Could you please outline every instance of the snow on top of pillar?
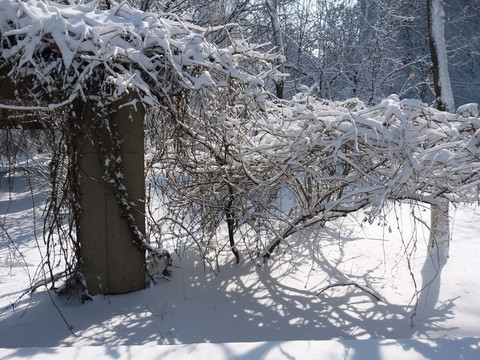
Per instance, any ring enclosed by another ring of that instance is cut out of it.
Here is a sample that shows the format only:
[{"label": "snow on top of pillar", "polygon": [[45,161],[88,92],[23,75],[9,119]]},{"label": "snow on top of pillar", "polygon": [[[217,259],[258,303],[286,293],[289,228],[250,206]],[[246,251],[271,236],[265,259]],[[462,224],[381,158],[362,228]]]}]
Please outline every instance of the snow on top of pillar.
[{"label": "snow on top of pillar", "polygon": [[[267,56],[257,52],[242,39],[231,35],[234,25],[209,29],[202,28],[181,21],[172,14],[152,14],[135,9],[126,3],[121,3],[108,10],[99,10],[93,5],[64,5],[48,1],[20,1],[0,0],[0,27],[1,43],[0,50],[1,64],[8,66],[9,76],[14,81],[21,80],[27,75],[32,75],[44,93],[62,92],[64,98],[86,96],[85,91],[96,75],[95,70],[101,67],[107,84],[112,85],[110,92],[115,98],[130,90],[138,91],[146,104],[157,104],[161,96],[182,88],[197,89],[212,85],[224,85],[227,77],[237,79],[241,82],[262,85],[262,78],[240,71],[236,64],[236,57],[246,55],[265,60]],[[208,36],[217,31],[224,31],[229,41],[226,47],[220,48],[215,44],[206,40]]]}]

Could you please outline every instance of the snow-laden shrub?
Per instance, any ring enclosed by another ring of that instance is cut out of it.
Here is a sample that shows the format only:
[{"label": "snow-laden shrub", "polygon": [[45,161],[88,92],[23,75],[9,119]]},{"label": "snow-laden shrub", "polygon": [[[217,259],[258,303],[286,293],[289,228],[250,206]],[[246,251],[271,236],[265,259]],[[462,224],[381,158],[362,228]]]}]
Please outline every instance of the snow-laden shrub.
[{"label": "snow-laden shrub", "polygon": [[[182,152],[166,150],[162,168],[169,170],[161,175],[168,200],[163,220],[173,226],[173,233],[195,240],[204,255],[210,253],[214,258],[220,249],[229,245],[239,258],[236,242],[241,241],[251,256],[270,257],[275,249],[291,235],[305,228],[322,227],[327,221],[366,208],[366,220],[373,221],[390,201],[410,200],[436,205],[443,201],[472,203],[479,200],[480,136],[480,118],[438,111],[417,100],[401,100],[394,95],[375,106],[367,107],[358,99],[335,102],[315,99],[307,88],[288,103],[272,99],[265,100],[266,117],[254,120],[238,116],[234,121],[211,116],[203,127],[202,135],[195,133],[182,137]],[[223,220],[227,223],[229,241],[217,236]]]}]

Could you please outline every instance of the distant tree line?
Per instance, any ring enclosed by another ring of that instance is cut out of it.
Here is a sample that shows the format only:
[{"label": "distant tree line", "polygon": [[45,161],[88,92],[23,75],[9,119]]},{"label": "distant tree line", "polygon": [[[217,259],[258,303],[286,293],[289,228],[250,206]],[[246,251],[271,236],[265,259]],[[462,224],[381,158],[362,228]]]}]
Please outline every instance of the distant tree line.
[{"label": "distant tree line", "polygon": [[[427,1],[395,0],[222,0],[215,1],[206,0],[130,0],[145,10],[175,13],[183,19],[206,27],[235,22],[240,24],[246,37],[255,43],[270,43],[269,47],[283,55],[285,60],[278,64],[280,69],[289,75],[281,83],[284,89],[278,93],[279,80],[271,82],[271,91],[277,87],[276,94],[288,99],[296,93],[301,85],[316,86],[314,94],[321,98],[336,100],[357,97],[369,104],[376,103],[392,94],[397,94],[402,98],[417,98],[431,105],[433,98],[433,79],[428,38],[427,13]],[[480,2],[473,0],[444,0],[446,18],[445,31],[453,92],[457,106],[472,102],[480,102],[480,91],[471,91],[480,87]],[[226,39],[219,37],[216,41],[220,42]]]}]

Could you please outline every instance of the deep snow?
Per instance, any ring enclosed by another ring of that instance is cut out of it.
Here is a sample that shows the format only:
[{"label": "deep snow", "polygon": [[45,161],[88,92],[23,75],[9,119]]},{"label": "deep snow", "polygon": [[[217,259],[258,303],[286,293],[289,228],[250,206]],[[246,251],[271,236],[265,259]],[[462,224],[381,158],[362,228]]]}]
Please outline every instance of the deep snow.
[{"label": "deep snow", "polygon": [[[203,263],[192,247],[175,253],[171,281],[164,280],[142,291],[118,296],[96,296],[93,301],[82,305],[41,288],[31,296],[24,296],[13,309],[3,310],[20,296],[34,275],[40,258],[37,242],[41,243],[41,218],[33,222],[31,188],[19,169],[10,193],[6,172],[2,172],[0,199],[1,220],[18,249],[13,249],[3,231],[0,253],[1,308],[0,331],[0,359],[69,357],[129,358],[143,354],[142,359],[184,356],[194,352],[196,359],[267,358],[309,357],[320,352],[323,358],[367,359],[452,359],[452,352],[466,359],[478,359],[480,355],[480,281],[479,277],[480,251],[480,211],[471,205],[451,210],[454,220],[450,258],[441,273],[419,297],[416,315],[411,319],[416,301],[414,283],[408,269],[407,253],[418,290],[432,279],[435,257],[426,250],[428,232],[424,226],[413,223],[411,213],[425,221],[429,218],[428,207],[401,205],[391,206],[384,221],[373,224],[365,223],[361,212],[329,224],[323,231],[315,234],[302,233],[295,237],[295,246],[286,247],[266,266],[260,267],[247,258],[237,267],[231,254],[226,253],[219,258],[220,269],[214,271]],[[354,286],[334,287],[319,293],[326,285],[353,282],[371,289],[381,300]],[[36,216],[41,215],[43,193],[34,186]]]}]

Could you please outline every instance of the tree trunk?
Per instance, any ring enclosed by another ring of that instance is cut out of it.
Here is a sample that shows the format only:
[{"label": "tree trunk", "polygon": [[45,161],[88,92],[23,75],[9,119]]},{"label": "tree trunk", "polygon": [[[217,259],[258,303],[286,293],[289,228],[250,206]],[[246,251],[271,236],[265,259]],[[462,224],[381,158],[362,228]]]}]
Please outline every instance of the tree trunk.
[{"label": "tree trunk", "polygon": [[[280,20],[278,14],[278,0],[266,0],[266,4],[269,15],[270,15],[273,33],[274,39],[274,43],[281,58],[277,62],[278,68],[279,66],[279,71],[283,73],[284,67],[283,68],[284,56],[284,50],[283,39]],[[283,98],[284,89],[284,85],[285,81],[284,78],[280,78],[275,81],[275,86],[276,96],[281,99]]]},{"label": "tree trunk", "polygon": [[235,229],[235,215],[233,205],[234,207],[234,198],[235,200],[233,189],[230,185],[229,187],[229,200],[227,205],[225,209],[227,226],[228,228],[228,234],[229,238],[230,248],[235,257],[237,265],[240,261],[240,255],[235,243],[235,237],[234,239]]},{"label": "tree trunk", "polygon": [[[454,110],[454,101],[450,82],[445,38],[444,33],[444,24],[445,14],[443,8],[442,0],[427,0],[427,12],[430,50],[432,61],[432,68],[434,79],[434,86],[436,101],[436,105],[439,110],[453,112]],[[431,229],[429,245],[432,247],[438,247],[439,254],[448,257],[449,244],[450,240],[449,221],[449,202],[445,199],[439,199],[438,204],[431,206]]]},{"label": "tree trunk", "polygon": [[429,41],[432,63],[432,69],[434,80],[434,86],[436,105],[438,109],[443,111],[454,112],[454,103],[448,68],[448,61],[444,31],[444,25],[445,15],[443,7],[442,0],[427,0],[427,13],[428,21]]},{"label": "tree trunk", "polygon": [[439,252],[438,255],[440,258],[440,260],[448,258],[450,238],[449,217],[449,201],[445,199],[441,199],[437,205],[431,205],[431,220],[430,227],[429,248],[437,248]]}]

